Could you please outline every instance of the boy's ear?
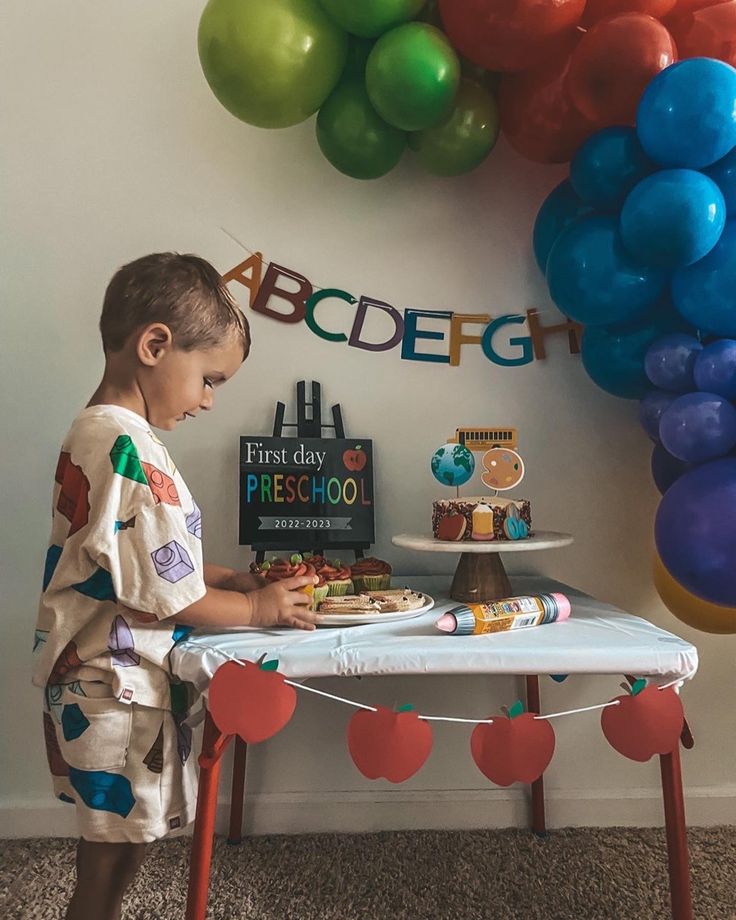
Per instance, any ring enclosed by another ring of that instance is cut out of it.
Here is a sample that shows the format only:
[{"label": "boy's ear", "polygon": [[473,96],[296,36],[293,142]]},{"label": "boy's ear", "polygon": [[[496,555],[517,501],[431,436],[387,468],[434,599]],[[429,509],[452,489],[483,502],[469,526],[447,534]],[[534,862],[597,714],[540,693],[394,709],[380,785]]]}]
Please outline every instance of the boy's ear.
[{"label": "boy's ear", "polygon": [[162,323],[154,323],[144,328],[139,335],[136,349],[139,360],[147,366],[153,366],[157,364],[166,351],[173,346],[173,338],[170,328]]}]

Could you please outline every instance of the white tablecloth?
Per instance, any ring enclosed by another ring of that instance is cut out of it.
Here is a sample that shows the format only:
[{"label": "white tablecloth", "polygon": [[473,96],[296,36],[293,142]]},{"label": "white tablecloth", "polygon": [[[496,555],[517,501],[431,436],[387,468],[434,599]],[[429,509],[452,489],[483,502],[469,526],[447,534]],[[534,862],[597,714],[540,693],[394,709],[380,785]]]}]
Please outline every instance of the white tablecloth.
[{"label": "white tablecloth", "polygon": [[695,646],[639,617],[627,613],[542,576],[512,577],[513,594],[566,593],[572,601],[572,616],[563,622],[491,635],[458,637],[439,633],[433,625],[440,615],[458,602],[448,599],[450,578],[427,576],[401,579],[402,583],[435,597],[435,607],[426,614],[404,621],[352,627],[319,629],[313,632],[290,630],[195,631],[172,651],[172,669],[180,678],[192,682],[204,694],[215,671],[226,659],[217,649],[239,658],[256,660],[264,653],[279,660],[279,672],[293,679],[327,676],[410,674],[606,674],[647,676],[659,683],[693,677],[699,663]]}]

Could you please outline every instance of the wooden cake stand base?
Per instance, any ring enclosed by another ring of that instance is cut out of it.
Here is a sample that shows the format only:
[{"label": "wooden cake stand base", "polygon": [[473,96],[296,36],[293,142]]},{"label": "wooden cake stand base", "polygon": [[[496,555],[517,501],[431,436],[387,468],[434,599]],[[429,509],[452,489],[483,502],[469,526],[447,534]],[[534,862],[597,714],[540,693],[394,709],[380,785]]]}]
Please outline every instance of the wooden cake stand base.
[{"label": "wooden cake stand base", "polygon": [[525,540],[469,543],[440,541],[426,535],[400,534],[393,537],[391,542],[400,547],[426,552],[445,552],[460,553],[450,592],[450,598],[466,603],[482,603],[494,601],[512,595],[512,588],[499,553],[550,549],[566,546],[574,541],[570,534],[545,531],[538,531]]}]

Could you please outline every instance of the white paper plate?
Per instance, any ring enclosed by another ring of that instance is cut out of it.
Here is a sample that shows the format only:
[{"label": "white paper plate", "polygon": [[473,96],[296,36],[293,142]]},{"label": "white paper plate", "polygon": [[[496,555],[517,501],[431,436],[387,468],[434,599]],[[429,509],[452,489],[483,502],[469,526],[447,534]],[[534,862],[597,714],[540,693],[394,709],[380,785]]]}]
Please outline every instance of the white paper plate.
[{"label": "white paper plate", "polygon": [[379,613],[351,614],[317,614],[317,626],[322,627],[331,627],[355,625],[364,625],[390,622],[414,618],[430,610],[434,605],[434,599],[424,593],[426,603],[421,607],[410,611]]}]

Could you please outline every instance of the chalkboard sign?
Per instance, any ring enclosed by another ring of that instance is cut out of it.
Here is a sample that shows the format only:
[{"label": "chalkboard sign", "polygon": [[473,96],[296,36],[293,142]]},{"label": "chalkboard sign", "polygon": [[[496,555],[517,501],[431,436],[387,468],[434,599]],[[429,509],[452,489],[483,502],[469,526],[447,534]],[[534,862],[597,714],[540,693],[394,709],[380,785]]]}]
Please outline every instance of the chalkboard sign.
[{"label": "chalkboard sign", "polygon": [[240,478],[239,543],[258,549],[363,549],[374,543],[374,510],[372,441],[363,439],[285,438],[279,437],[244,436],[240,438]]}]

